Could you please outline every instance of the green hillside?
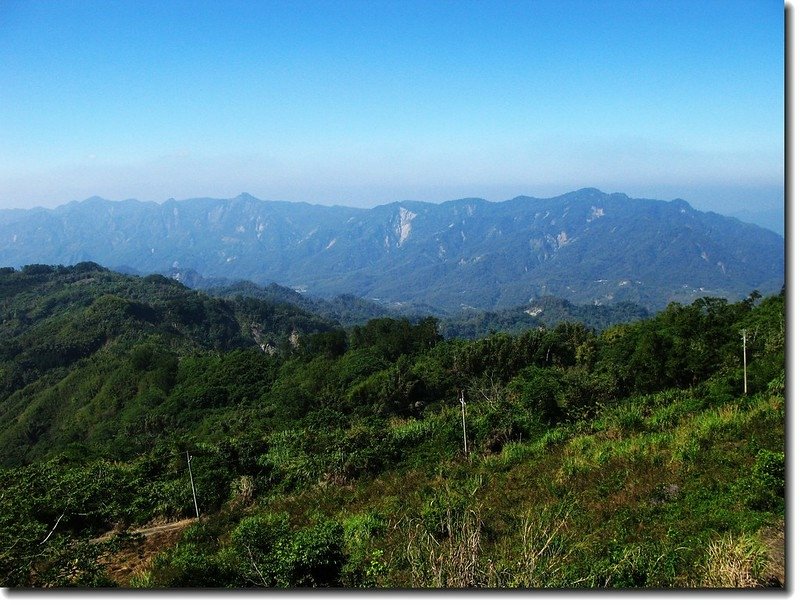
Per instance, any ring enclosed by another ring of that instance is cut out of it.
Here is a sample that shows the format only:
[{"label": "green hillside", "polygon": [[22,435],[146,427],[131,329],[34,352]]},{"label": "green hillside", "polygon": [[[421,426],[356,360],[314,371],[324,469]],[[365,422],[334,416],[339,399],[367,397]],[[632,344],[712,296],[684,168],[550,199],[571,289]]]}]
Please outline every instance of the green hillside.
[{"label": "green hillside", "polygon": [[290,305],[249,299],[219,300],[191,290],[173,280],[157,275],[141,278],[120,275],[88,262],[69,267],[30,265],[19,271],[0,269],[0,463],[13,464],[32,460],[46,453],[72,449],[118,455],[122,450],[133,452],[148,431],[140,428],[175,385],[185,362],[205,354],[231,352],[264,360],[260,345],[278,350],[290,348],[289,335],[332,330],[335,325]]},{"label": "green hillside", "polygon": [[[675,303],[654,317],[597,332],[575,322],[476,340],[442,339],[435,320],[376,319],[345,331],[298,309],[245,298],[223,301],[189,290],[165,278],[128,278],[86,264],[68,268],[32,267],[1,274],[0,437],[2,500],[0,511],[0,578],[3,586],[264,587],[510,587],[609,588],[766,587],[783,585],[785,365],[785,296],[762,299],[756,293],[736,304],[705,297],[686,307]],[[151,544],[132,529],[196,515],[186,458],[190,456],[200,518],[140,569],[119,567]],[[747,395],[743,394],[742,329],[747,333]],[[94,540],[113,529],[111,540]]]}]

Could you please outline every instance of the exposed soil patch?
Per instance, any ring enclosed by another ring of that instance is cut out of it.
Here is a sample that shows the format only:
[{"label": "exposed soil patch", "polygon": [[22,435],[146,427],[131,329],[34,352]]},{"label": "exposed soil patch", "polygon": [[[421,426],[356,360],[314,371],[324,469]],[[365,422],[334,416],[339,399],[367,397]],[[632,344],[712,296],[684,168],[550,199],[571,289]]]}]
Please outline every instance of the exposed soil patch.
[{"label": "exposed soil patch", "polygon": [[762,539],[767,547],[767,550],[769,563],[766,571],[767,579],[770,585],[784,587],[785,585],[785,525],[782,521],[779,526],[769,527],[762,530]]},{"label": "exposed soil patch", "polygon": [[[160,552],[175,545],[186,527],[197,520],[192,518],[167,524],[130,530],[128,531],[134,538],[128,545],[117,552],[106,555],[99,561],[106,567],[109,577],[122,587],[128,587],[132,576],[147,569],[155,556]],[[101,542],[109,540],[120,533],[114,530],[92,541]]]}]

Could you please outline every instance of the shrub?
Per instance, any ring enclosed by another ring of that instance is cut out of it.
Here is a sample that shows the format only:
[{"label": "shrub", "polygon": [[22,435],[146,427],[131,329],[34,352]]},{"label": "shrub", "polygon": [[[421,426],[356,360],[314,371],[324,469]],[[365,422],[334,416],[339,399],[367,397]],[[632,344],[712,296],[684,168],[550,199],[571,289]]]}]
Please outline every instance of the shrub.
[{"label": "shrub", "polygon": [[773,395],[783,395],[785,392],[785,369],[782,369],[779,375],[773,379],[768,383],[768,392]]},{"label": "shrub", "polygon": [[343,551],[343,528],[338,522],[328,519],[317,520],[313,526],[299,530],[293,538],[291,553],[291,564],[290,585],[297,587],[337,587],[342,586],[342,570],[346,562],[346,558]]},{"label": "shrub", "polygon": [[748,481],[746,485],[747,491],[747,502],[749,506],[757,510],[766,510],[783,509],[785,482],[785,456],[783,452],[778,452],[760,449],[758,453]]},{"label": "shrub", "polygon": [[347,561],[342,570],[342,576],[345,584],[350,587],[361,588],[375,587],[388,570],[388,566],[383,560],[384,551],[373,548],[374,539],[384,533],[385,527],[385,520],[373,513],[364,513],[350,516],[343,522],[344,540],[344,546],[347,557]]},{"label": "shrub", "polygon": [[175,547],[158,555],[153,564],[153,570],[148,580],[158,586],[173,587],[218,587],[225,586],[225,573],[219,566],[214,552],[203,546],[191,542],[183,541]]},{"label": "shrub", "polygon": [[291,534],[287,515],[268,514],[244,518],[231,534],[231,545],[238,562],[238,574],[250,584],[266,587],[289,587],[292,563]]},{"label": "shrub", "polygon": [[251,585],[266,587],[330,587],[342,585],[341,577],[346,558],[343,551],[343,528],[336,520],[320,519],[312,526],[291,532],[287,514],[266,514],[244,518],[231,534],[231,549],[222,553],[219,557],[234,567],[237,575]]}]

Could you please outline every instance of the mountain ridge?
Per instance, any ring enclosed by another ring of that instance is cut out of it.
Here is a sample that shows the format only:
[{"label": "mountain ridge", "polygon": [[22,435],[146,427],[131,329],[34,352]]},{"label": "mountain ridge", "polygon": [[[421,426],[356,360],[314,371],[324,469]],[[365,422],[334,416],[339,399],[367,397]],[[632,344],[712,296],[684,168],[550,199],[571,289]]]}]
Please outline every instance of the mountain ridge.
[{"label": "mountain ridge", "polygon": [[557,296],[578,303],[634,302],[656,310],[671,301],[688,302],[701,296],[741,297],[753,290],[777,291],[784,284],[784,241],[778,234],[733,218],[693,209],[684,199],[668,201],[629,198],[625,193],[607,194],[591,187],[549,198],[519,196],[499,203],[471,197],[443,202],[398,201],[368,209],[261,200],[245,192],[232,199],[198,198],[162,202],[108,201],[96,197],[46,210],[16,212],[0,211],[0,265],[21,266],[28,263],[72,264],[89,260],[107,266],[128,266],[140,271],[163,271],[165,267],[195,270],[208,277],[229,277],[264,284],[275,282],[324,298],[347,293],[388,303],[420,303],[452,310],[468,306],[491,310],[519,306],[539,296]]}]

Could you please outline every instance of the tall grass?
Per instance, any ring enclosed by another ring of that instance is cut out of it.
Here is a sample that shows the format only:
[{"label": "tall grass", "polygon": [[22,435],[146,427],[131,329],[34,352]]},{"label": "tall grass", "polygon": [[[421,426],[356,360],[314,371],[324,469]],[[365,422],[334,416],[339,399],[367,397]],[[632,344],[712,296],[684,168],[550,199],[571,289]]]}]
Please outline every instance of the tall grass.
[{"label": "tall grass", "polygon": [[546,455],[551,454],[554,448],[569,440],[570,431],[565,427],[556,427],[549,430],[543,435],[537,439],[529,442],[517,441],[512,441],[505,444],[498,456],[488,456],[483,463],[492,468],[507,468],[525,461],[529,461],[539,459]]},{"label": "tall grass", "polygon": [[784,417],[784,404],[782,398],[774,396],[758,396],[751,399],[745,399],[726,404],[720,407],[705,410],[693,415],[685,415],[675,430],[675,440],[673,460],[679,462],[691,462],[697,459],[705,445],[722,437],[745,440],[750,437],[748,427],[755,422],[782,422]]},{"label": "tall grass", "polygon": [[482,520],[479,512],[471,509],[458,511],[448,507],[436,534],[430,530],[423,521],[407,521],[406,529],[408,536],[406,554],[411,570],[412,588],[454,588],[477,587],[484,584],[479,563],[482,533]]},{"label": "tall grass", "polygon": [[711,541],[708,545],[701,583],[701,587],[718,588],[754,588],[764,585],[763,576],[768,563],[768,557],[766,547],[759,539],[751,535],[745,535],[735,536],[728,534]]},{"label": "tall grass", "polygon": [[410,419],[392,418],[389,424],[389,428],[392,439],[399,443],[404,443],[413,444],[418,442],[434,433],[442,421],[433,415],[419,420],[415,419]]},{"label": "tall grass", "polygon": [[568,573],[567,569],[578,543],[574,530],[570,525],[574,503],[568,502],[552,507],[544,506],[535,511],[528,511],[519,525],[516,538],[503,554],[496,560],[488,559],[486,566],[486,582],[488,587],[497,588],[545,588],[561,586],[567,583]]},{"label": "tall grass", "polygon": [[573,550],[579,542],[570,524],[573,504],[564,503],[552,507],[544,506],[537,510],[529,510],[523,517],[514,519],[515,533],[500,547],[484,553],[485,529],[480,510],[471,508],[459,511],[455,508],[448,507],[438,527],[432,530],[423,520],[408,520],[405,525],[407,538],[406,559],[411,569],[411,587],[416,588],[468,588],[472,587],[507,588],[541,588],[563,586],[567,581],[569,565]]}]

